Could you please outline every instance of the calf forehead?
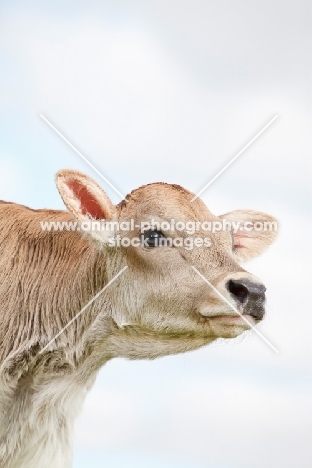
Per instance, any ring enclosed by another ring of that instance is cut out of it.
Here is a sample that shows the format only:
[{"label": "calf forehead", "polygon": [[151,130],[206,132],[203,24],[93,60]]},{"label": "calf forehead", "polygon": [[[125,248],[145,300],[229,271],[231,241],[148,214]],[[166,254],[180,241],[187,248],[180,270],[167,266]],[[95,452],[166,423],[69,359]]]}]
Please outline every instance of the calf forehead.
[{"label": "calf forehead", "polygon": [[195,195],[191,192],[176,184],[156,183],[143,186],[131,192],[126,198],[129,203],[122,203],[121,207],[127,215],[139,217],[146,216],[157,216],[165,218],[174,218],[184,220],[209,220],[215,218],[202,201],[198,198],[192,202],[191,201]]}]

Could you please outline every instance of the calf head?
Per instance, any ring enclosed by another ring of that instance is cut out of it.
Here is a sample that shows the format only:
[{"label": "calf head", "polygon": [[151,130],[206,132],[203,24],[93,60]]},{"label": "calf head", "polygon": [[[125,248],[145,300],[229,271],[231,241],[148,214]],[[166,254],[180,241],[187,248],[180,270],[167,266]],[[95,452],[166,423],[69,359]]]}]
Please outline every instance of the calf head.
[{"label": "calf head", "polygon": [[[137,351],[132,353],[130,344],[121,354],[131,357],[151,357],[194,349],[218,338],[234,338],[264,318],[265,288],[261,281],[240,266],[240,262],[250,259],[262,253],[272,242],[276,236],[275,221],[270,215],[254,211],[236,211],[219,216],[213,215],[199,197],[192,202],[193,194],[180,186],[163,183],[153,183],[134,190],[119,205],[114,206],[102,189],[88,176],[74,170],[61,170],[56,177],[57,185],[64,202],[69,210],[80,223],[90,225],[90,220],[101,220],[107,223],[96,229],[88,229],[87,236],[90,242],[95,242],[103,254],[107,267],[107,276],[109,281],[125,266],[129,266],[121,277],[106,290],[110,306],[103,314],[109,314],[116,327],[116,335],[120,340],[133,338]],[[268,228],[259,229],[260,224]]]}]

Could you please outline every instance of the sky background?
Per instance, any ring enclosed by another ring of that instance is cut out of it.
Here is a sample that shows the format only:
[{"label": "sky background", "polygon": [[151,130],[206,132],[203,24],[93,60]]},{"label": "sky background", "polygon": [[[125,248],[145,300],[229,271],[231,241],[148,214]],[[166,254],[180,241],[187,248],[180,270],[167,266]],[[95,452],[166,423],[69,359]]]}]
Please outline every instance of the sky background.
[{"label": "sky background", "polygon": [[39,116],[45,116],[124,194],[143,184],[155,181],[177,183],[195,192],[199,190],[277,114],[279,118],[201,196],[215,215],[237,209],[250,208],[274,214],[280,223],[279,239],[264,255],[245,266],[267,285],[268,315],[259,328],[280,351],[277,355],[253,332],[231,341],[222,341],[191,353],[150,361],[111,360],[101,371],[76,424],[74,468],[270,468],[307,468],[312,466],[311,424],[311,260],[311,129],[311,13],[308,1],[186,0],[0,1],[0,198],[38,208],[64,208],[54,184],[54,175],[60,168],[75,168],[86,172],[100,183],[116,204],[120,198],[48,126]]}]

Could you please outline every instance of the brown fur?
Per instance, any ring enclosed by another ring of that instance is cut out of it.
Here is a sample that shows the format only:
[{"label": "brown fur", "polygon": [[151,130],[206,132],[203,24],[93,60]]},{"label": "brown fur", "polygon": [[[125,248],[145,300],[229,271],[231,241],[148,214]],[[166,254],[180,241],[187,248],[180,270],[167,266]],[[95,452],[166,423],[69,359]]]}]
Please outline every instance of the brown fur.
[{"label": "brown fur", "polygon": [[[212,247],[186,250],[182,247],[149,249],[141,247],[108,247],[105,239],[90,233],[86,234],[75,231],[41,231],[40,221],[76,221],[80,223],[91,218],[124,221],[134,219],[136,223],[152,220],[211,221],[221,219],[211,214],[200,198],[190,204],[193,194],[179,186],[161,183],[149,184],[131,192],[124,201],[115,207],[101,188],[88,176],[73,170],[65,170],[58,173],[57,186],[69,211],[35,210],[15,204],[0,201],[0,468],[70,467],[70,436],[73,420],[100,367],[111,358],[120,356],[132,359],[149,358],[183,352],[201,347],[220,337],[231,338],[248,329],[248,325],[237,317],[233,324],[233,311],[190,267],[195,266],[223,295],[233,301],[226,286],[229,279],[246,279],[256,282],[260,282],[238,264],[239,250],[245,259],[261,253],[274,240],[274,234],[245,233],[233,244],[230,232],[209,233]],[[129,267],[46,349],[47,345],[54,337],[124,266]],[[227,214],[230,219],[274,219],[261,213],[241,211]],[[141,234],[138,229],[134,232],[119,232],[121,236],[135,237]],[[172,237],[187,237],[186,232],[169,232]],[[203,237],[208,234],[202,231],[193,235]]]}]

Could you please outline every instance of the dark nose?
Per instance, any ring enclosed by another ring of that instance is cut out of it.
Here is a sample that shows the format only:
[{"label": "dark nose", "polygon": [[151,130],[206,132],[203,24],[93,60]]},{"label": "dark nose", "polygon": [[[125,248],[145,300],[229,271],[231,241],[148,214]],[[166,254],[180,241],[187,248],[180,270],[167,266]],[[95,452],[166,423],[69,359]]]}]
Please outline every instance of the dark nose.
[{"label": "dark nose", "polygon": [[263,318],[265,311],[264,307],[265,299],[265,293],[266,289],[264,285],[260,283],[257,283],[247,279],[241,279],[237,280],[229,280],[227,284],[227,288],[238,304],[243,306],[243,315],[252,315],[255,319],[260,320]]}]

